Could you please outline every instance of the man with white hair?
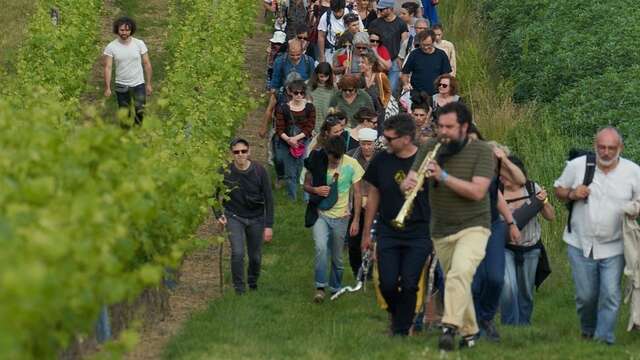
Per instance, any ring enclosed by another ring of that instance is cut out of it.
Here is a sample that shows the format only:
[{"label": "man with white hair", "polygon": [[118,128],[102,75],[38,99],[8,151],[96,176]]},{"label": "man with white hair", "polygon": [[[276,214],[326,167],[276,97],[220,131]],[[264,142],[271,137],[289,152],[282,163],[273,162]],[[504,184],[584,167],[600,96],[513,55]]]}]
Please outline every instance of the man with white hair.
[{"label": "man with white hair", "polygon": [[640,167],[631,161],[620,157],[623,147],[623,140],[618,130],[612,127],[607,127],[597,132],[594,143],[595,154],[583,155],[568,162],[561,176],[554,184],[557,197],[570,203],[572,208],[563,237],[568,246],[568,255],[575,285],[576,297],[576,306],[580,321],[583,339],[593,339],[613,345],[615,339],[615,325],[622,297],[620,283],[624,265],[622,231],[624,204],[640,196]]}]

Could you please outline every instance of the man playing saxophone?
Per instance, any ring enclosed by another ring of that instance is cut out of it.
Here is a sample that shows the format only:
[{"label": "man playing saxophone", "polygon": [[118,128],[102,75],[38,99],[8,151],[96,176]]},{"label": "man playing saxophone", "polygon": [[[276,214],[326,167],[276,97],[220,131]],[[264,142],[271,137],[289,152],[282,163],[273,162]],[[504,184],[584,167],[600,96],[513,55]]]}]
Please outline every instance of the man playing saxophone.
[{"label": "man playing saxophone", "polygon": [[[477,267],[483,258],[490,231],[490,212],[488,190],[495,166],[491,147],[483,141],[468,141],[468,130],[472,120],[470,111],[461,103],[455,102],[446,105],[439,110],[438,121],[438,136],[443,145],[435,159],[428,164],[429,188],[429,197],[431,209],[431,236],[437,257],[440,261],[446,276],[444,315],[442,319],[443,333],[439,340],[439,348],[446,351],[453,351],[456,332],[461,334],[460,347],[470,347],[474,345],[474,337],[478,331],[471,289],[472,280]],[[402,185],[403,191],[409,191],[414,188],[417,182],[417,171],[426,155],[437,144],[437,140],[432,139],[422,146],[416,155],[414,165]]]},{"label": "man playing saxophone", "polygon": [[362,247],[364,251],[371,246],[371,229],[374,218],[378,214],[376,255],[379,275],[379,289],[387,305],[387,310],[391,316],[391,331],[393,335],[402,336],[408,335],[415,313],[419,279],[427,257],[433,251],[429,233],[429,225],[430,213],[426,188],[416,194],[412,209],[406,217],[402,228],[396,228],[392,224],[405,201],[404,193],[400,190],[400,185],[410,170],[419,149],[412,143],[417,129],[411,115],[401,114],[386,119],[383,133],[387,143],[387,151],[377,154],[371,161],[363,178],[370,184],[363,232]]}]

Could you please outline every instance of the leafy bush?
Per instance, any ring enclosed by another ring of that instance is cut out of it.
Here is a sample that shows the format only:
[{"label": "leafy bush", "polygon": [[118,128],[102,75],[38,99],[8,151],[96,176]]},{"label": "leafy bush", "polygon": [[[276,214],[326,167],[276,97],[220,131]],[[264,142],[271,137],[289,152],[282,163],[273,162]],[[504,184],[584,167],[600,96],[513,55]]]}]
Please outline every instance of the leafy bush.
[{"label": "leafy bush", "polygon": [[640,39],[637,35],[640,31],[640,11],[635,0],[617,0],[602,2],[586,2],[578,0],[555,1],[537,0],[506,0],[490,1],[483,1],[483,7],[499,49],[500,64],[507,70],[516,82],[515,96],[517,100],[530,100],[536,98],[543,101],[550,101],[570,87],[574,87],[580,80],[610,71],[626,71],[634,64],[640,63],[640,54],[637,50],[640,45]]},{"label": "leafy bush", "polygon": [[[194,231],[207,213],[207,200],[213,188],[222,184],[216,170],[224,164],[228,139],[248,110],[242,65],[244,61],[242,41],[252,28],[257,4],[252,0],[219,0],[214,6],[210,0],[176,0],[171,3],[171,64],[158,107],[151,107],[144,127],[126,133],[94,117],[88,122],[79,124],[77,104],[96,53],[82,48],[95,40],[88,41],[76,52],[66,46],[66,38],[55,36],[43,41],[52,30],[42,9],[32,22],[17,80],[5,88],[0,103],[0,144],[4,152],[0,164],[0,239],[4,247],[0,253],[0,349],[7,358],[53,358],[78,334],[90,332],[101,306],[133,298],[143,287],[159,283],[164,266],[176,265],[186,248],[192,244]],[[66,0],[62,3],[79,12],[62,11],[63,20],[79,29],[92,29],[97,17],[80,12],[79,7],[102,3]]]}]

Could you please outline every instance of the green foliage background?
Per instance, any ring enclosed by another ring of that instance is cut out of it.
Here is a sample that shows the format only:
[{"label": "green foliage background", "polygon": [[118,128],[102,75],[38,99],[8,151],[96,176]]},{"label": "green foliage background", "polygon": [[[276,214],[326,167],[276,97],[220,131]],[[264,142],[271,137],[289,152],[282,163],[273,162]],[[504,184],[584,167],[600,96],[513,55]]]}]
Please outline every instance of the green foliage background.
[{"label": "green foliage background", "polygon": [[80,108],[79,97],[86,89],[91,68],[102,44],[97,44],[102,0],[57,0],[54,5],[60,9],[62,23],[53,26],[47,14],[53,1],[40,1],[29,26],[28,35],[18,54],[17,73],[0,90],[0,146],[4,153],[0,160],[0,287],[0,349],[7,358],[53,358],[78,335],[91,333],[100,306],[133,298],[145,287],[160,283],[165,266],[176,266],[186,248],[193,246],[195,230],[207,214],[208,200],[213,188],[222,183],[216,170],[225,163],[228,140],[237,124],[244,119],[251,104],[246,95],[243,40],[253,28],[253,23],[242,20],[254,17],[257,3],[252,0],[179,0],[171,1],[170,58],[165,85],[157,103],[150,104],[144,127],[125,131],[98,118],[94,108]]}]

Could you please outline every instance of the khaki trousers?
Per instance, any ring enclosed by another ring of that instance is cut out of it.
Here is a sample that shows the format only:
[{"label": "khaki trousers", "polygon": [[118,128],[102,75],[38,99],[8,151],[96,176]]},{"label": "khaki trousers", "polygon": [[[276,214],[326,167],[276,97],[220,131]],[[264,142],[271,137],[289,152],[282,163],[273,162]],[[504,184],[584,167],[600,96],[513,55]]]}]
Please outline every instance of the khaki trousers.
[{"label": "khaki trousers", "polygon": [[478,226],[465,229],[452,235],[440,238],[434,238],[433,243],[436,253],[445,274],[444,313],[442,320],[443,324],[456,326],[462,336],[473,335],[479,331],[477,324],[472,295],[471,285],[476,269],[484,258],[486,246],[490,233],[489,229]]}]

